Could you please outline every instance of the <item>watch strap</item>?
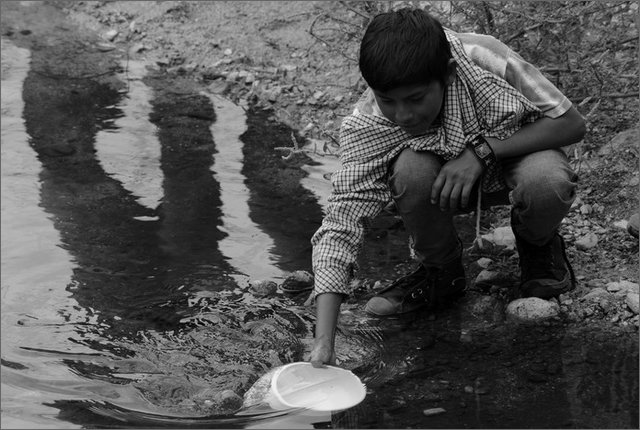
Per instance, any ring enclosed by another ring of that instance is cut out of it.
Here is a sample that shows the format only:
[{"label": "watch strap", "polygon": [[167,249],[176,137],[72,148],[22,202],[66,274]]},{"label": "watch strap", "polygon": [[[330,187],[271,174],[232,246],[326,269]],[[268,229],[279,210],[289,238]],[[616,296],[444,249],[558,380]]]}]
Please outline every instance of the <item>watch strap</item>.
[{"label": "watch strap", "polygon": [[486,168],[497,161],[495,154],[489,144],[483,136],[479,135],[477,138],[472,141],[469,145],[478,159],[483,163]]}]

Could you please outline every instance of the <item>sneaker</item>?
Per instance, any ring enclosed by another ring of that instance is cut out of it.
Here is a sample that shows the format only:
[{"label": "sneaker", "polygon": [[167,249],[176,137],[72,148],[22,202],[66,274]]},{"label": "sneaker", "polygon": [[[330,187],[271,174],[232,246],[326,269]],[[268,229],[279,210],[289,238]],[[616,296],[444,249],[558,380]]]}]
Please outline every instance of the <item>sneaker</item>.
[{"label": "sneaker", "polygon": [[557,233],[547,244],[540,246],[533,245],[520,238],[516,233],[516,244],[519,254],[521,274],[521,280],[520,289],[523,297],[535,297],[546,299],[558,296],[574,289],[576,285],[574,273],[566,254],[565,243],[562,237]]},{"label": "sneaker", "polygon": [[449,304],[464,294],[466,283],[464,270],[460,257],[442,268],[426,268],[421,265],[411,273],[397,280],[369,300],[365,307],[365,311],[376,316],[388,316],[408,313],[423,308],[431,309]]}]

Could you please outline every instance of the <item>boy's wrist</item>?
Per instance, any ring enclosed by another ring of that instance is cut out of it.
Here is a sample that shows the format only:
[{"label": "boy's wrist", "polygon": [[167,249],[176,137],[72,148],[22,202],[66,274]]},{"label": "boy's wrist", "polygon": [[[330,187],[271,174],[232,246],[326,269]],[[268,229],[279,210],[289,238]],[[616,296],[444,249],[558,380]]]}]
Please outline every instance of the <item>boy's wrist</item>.
[{"label": "boy's wrist", "polygon": [[496,163],[497,158],[492,148],[487,141],[483,136],[479,135],[476,139],[468,144],[469,149],[471,150],[476,157],[482,164],[485,170],[491,165]]}]

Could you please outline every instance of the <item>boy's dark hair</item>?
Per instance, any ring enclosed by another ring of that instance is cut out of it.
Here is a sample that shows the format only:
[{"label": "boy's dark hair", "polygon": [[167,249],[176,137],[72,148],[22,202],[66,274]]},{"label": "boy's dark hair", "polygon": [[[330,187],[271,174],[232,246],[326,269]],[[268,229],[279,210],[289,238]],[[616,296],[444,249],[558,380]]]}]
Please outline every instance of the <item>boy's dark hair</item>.
[{"label": "boy's dark hair", "polygon": [[439,21],[421,9],[404,8],[399,10],[376,15],[369,24],[362,39],[360,47],[359,65],[362,76],[371,88],[381,91],[387,91],[402,86],[417,84],[426,84],[437,81],[444,85],[446,80],[448,61],[452,57],[451,50],[442,26]]}]

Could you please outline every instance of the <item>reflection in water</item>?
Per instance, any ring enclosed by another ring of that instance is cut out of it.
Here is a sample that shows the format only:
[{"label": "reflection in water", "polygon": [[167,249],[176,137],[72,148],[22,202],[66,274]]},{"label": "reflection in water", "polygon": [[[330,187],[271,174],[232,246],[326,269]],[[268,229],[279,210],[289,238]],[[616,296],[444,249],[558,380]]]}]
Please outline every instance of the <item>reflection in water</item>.
[{"label": "reflection in water", "polygon": [[146,207],[155,210],[162,200],[162,173],[160,169],[160,146],[156,134],[157,129],[148,119],[152,108],[149,101],[152,97],[151,89],[141,81],[146,73],[144,63],[133,61],[128,61],[126,75],[128,88],[118,107],[123,114],[113,120],[113,128],[101,130],[96,134],[96,155],[102,167],[108,175],[120,182],[122,186],[136,196],[137,202]]},{"label": "reflection in water", "polygon": [[282,271],[276,267],[277,260],[273,255],[273,240],[258,227],[249,217],[250,211],[248,206],[249,192],[245,183],[245,177],[241,172],[243,165],[243,143],[239,138],[246,130],[246,118],[243,108],[215,95],[209,95],[216,110],[217,121],[212,124],[211,129],[213,136],[221,137],[216,142],[217,149],[211,169],[216,180],[222,185],[221,192],[223,224],[220,229],[228,235],[219,241],[220,250],[233,267],[241,273],[248,275],[250,279],[270,279],[282,277]]}]

